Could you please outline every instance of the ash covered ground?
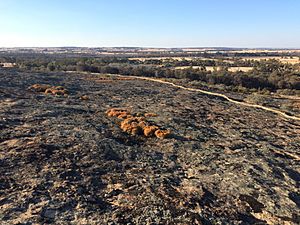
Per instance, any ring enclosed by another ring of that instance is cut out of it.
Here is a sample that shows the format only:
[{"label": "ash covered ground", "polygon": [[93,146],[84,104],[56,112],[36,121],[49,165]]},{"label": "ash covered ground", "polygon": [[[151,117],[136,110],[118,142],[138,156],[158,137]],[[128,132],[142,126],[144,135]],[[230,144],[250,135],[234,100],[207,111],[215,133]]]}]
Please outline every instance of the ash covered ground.
[{"label": "ash covered ground", "polygon": [[[263,110],[239,106],[220,99],[153,82],[140,80],[110,78],[104,75],[52,73],[28,73],[11,70],[0,70],[0,218],[1,224],[129,224],[300,224],[300,195],[299,191],[300,173],[299,157],[300,141],[300,122],[285,119]],[[155,137],[132,136],[125,133],[120,129],[118,119],[107,117],[106,110],[115,107],[122,107],[138,113],[150,112],[159,115],[149,119],[159,126],[172,131],[172,136],[165,139],[159,139]],[[56,96],[33,92],[27,88],[36,83],[64,86],[69,92],[69,96]],[[84,100],[79,98],[84,95],[89,97]]]}]

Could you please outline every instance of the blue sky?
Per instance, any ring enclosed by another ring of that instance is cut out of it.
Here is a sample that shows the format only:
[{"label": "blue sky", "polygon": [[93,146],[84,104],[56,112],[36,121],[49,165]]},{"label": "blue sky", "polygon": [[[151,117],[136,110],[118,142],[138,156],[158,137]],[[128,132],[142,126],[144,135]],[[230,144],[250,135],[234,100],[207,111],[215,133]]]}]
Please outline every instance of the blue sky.
[{"label": "blue sky", "polygon": [[296,0],[47,0],[0,0],[0,47],[13,47],[22,46],[26,47],[51,46],[85,46],[89,47],[104,46],[134,46],[157,47],[199,47],[203,46],[250,47],[293,47],[300,48],[300,1]]}]

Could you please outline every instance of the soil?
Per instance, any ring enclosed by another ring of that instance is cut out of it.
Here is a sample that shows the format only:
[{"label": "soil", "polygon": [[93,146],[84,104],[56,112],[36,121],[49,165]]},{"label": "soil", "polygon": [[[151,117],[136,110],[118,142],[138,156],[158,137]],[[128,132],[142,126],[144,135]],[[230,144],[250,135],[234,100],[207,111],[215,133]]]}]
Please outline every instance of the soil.
[{"label": "soil", "polygon": [[[300,122],[286,119],[272,113],[257,109],[236,105],[219,98],[144,80],[110,78],[104,75],[51,73],[29,73],[1,69],[0,75],[0,224],[184,224],[300,224],[300,194],[299,190],[300,174]],[[118,119],[109,117],[104,113],[111,108],[125,108],[136,113],[153,113],[158,115],[148,119],[158,126],[172,131],[172,136],[165,139],[159,139],[155,137],[133,136],[123,132],[120,128]],[[47,84],[53,86],[62,86],[70,92],[65,96],[48,95],[27,89],[34,84]]]}]

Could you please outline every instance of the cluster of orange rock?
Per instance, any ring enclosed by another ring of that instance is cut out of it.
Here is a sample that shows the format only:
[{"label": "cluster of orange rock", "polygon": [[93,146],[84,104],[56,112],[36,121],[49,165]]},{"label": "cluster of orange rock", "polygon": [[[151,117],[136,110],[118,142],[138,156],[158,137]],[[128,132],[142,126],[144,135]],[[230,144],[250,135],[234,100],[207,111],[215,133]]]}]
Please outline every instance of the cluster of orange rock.
[{"label": "cluster of orange rock", "polygon": [[125,132],[132,135],[143,135],[146,137],[150,137],[155,136],[162,139],[169,137],[171,135],[171,131],[169,130],[165,130],[161,129],[156,125],[151,124],[150,122],[146,120],[146,117],[153,117],[157,116],[156,114],[152,113],[146,113],[143,115],[139,114],[133,115],[126,109],[114,108],[107,110],[106,113],[109,117],[117,117],[118,119],[122,119],[121,123],[120,124],[121,129]]},{"label": "cluster of orange rock", "polygon": [[67,95],[70,93],[64,87],[60,86],[54,86],[43,84],[35,84],[31,86],[30,85],[29,89],[34,91],[37,92],[41,92],[46,94],[59,95]]}]

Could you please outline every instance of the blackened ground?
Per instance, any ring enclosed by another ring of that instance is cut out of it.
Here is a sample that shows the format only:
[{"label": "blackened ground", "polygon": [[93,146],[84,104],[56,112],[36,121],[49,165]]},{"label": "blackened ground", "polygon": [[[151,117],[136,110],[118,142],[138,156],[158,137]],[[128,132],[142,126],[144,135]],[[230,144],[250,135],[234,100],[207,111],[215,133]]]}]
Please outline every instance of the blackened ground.
[{"label": "blackened ground", "polygon": [[[267,224],[300,224],[300,195],[299,191],[300,173],[299,159],[300,139],[300,123],[281,118],[271,113],[256,109],[238,106],[220,99],[152,82],[139,80],[118,80],[102,75],[51,73],[26,73],[9,70],[1,70],[0,75],[0,216],[1,224],[38,224],[42,223],[65,224]],[[173,138],[160,140],[155,138],[132,137],[122,132],[118,125],[118,120],[109,118],[105,115],[105,111],[113,107],[121,107],[130,109],[134,112],[150,112],[160,115],[151,119],[160,126],[173,131]],[[65,86],[70,92],[69,97],[60,97],[35,93],[26,89],[31,85],[37,83]],[[89,100],[80,100],[81,95],[89,95]]]}]

